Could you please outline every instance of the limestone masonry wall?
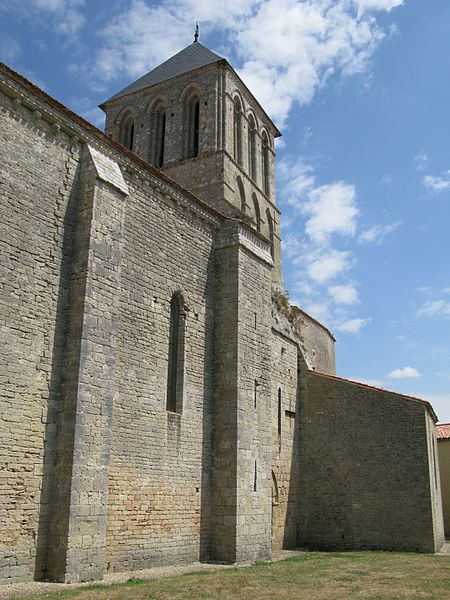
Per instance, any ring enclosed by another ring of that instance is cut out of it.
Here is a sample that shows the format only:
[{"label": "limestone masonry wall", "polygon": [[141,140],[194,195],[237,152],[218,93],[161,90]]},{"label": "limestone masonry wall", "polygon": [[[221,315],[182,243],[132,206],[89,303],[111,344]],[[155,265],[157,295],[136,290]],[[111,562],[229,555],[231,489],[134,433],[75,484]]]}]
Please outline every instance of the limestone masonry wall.
[{"label": "limestone masonry wall", "polygon": [[442,519],[432,461],[432,451],[429,427],[433,422],[427,408],[423,403],[392,393],[308,371],[306,388],[301,400],[301,452],[302,494],[300,500],[300,542],[311,547],[389,549],[433,552],[440,548],[443,542]]},{"label": "limestone masonry wall", "polygon": [[[211,437],[214,282],[213,228],[177,203],[175,199],[157,189],[129,180],[129,193],[123,229],[120,304],[117,327],[118,345],[115,374],[115,394],[109,487],[106,563],[106,569],[119,570],[144,567],[150,564],[165,564],[198,560],[207,556],[209,544],[209,485],[211,450]],[[167,364],[169,351],[170,300],[176,291],[182,294],[186,307],[185,382],[182,414],[169,413],[166,409]]]},{"label": "limestone masonry wall", "polygon": [[[282,288],[278,211],[274,199],[273,158],[270,154],[271,194],[260,190],[261,170],[253,183],[232,157],[232,99],[239,92],[244,110],[253,110],[260,133],[263,125],[273,138],[278,131],[230,68],[222,61],[160,84],[156,99],[141,92],[110,102],[106,132],[115,136],[124,110],[133,111],[137,133],[136,155],[0,64],[0,262],[2,270],[0,300],[0,583],[46,578],[67,582],[102,578],[102,573],[199,560],[248,561],[270,558],[272,550],[305,544],[312,547],[404,549],[433,552],[444,543],[432,410],[428,403],[335,378],[334,338],[324,326],[288,303]],[[183,97],[193,83],[201,101],[201,155],[182,161],[179,134],[184,125]],[[178,183],[148,164],[153,100],[168,102],[167,169]],[[245,208],[232,193],[240,172],[245,183]],[[256,205],[249,204],[253,193],[260,204],[259,232]],[[266,210],[272,215],[275,229],[271,237]]]},{"label": "limestone masonry wall", "polygon": [[68,267],[77,198],[76,194],[79,160],[79,145],[73,145],[68,136],[41,119],[41,112],[31,110],[0,92],[0,200],[1,206],[0,233],[2,277],[0,331],[0,380],[1,424],[0,462],[4,470],[0,486],[0,580],[17,581],[30,580],[44,568],[49,515],[52,509],[51,484],[57,406],[59,401],[69,274]]},{"label": "limestone masonry wall", "polygon": [[298,343],[292,338],[284,335],[278,330],[272,329],[272,379],[271,394],[272,416],[272,550],[279,550],[283,548],[296,548],[298,543],[298,504],[301,492],[299,485],[299,458],[300,442],[299,437],[298,384]]},{"label": "limestone masonry wall", "polygon": [[450,439],[442,439],[438,441],[437,446],[439,459],[440,473],[440,479],[442,494],[443,513],[445,533],[446,537],[450,537]]}]

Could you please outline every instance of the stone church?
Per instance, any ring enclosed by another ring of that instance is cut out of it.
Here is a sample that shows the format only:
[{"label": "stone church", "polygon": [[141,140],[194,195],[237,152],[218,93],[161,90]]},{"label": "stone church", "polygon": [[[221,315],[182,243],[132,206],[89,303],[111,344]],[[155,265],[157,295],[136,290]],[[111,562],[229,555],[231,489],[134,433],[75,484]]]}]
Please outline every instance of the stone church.
[{"label": "stone church", "polygon": [[5,65],[0,66],[0,190],[1,212],[0,380],[1,384],[0,579],[2,583],[44,578],[69,582],[101,578],[106,572],[193,561],[242,562],[268,558],[280,548],[387,549],[435,552],[444,544],[433,409],[427,402],[336,377],[333,334],[299,308],[289,304],[283,289],[280,244],[280,213],[275,200],[274,139],[281,134],[229,63],[196,41],[101,105],[107,117],[103,133]]}]

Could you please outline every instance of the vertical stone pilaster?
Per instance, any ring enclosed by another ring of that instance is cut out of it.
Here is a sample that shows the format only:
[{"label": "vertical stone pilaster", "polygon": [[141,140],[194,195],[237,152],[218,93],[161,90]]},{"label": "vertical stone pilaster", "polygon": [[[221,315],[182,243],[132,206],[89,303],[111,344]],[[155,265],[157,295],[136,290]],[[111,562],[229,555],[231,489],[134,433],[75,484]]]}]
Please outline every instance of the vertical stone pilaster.
[{"label": "vertical stone pilaster", "polygon": [[108,484],[109,451],[111,434],[117,318],[120,277],[120,241],[127,187],[117,165],[86,145],[83,149],[78,218],[74,239],[69,294],[69,304],[62,390],[62,404],[59,416],[53,480],[54,509],[50,525],[47,564],[47,574],[51,579],[68,582],[102,578],[103,572]]},{"label": "vertical stone pilaster", "polygon": [[[268,245],[237,223],[227,223],[221,234],[216,252],[217,272],[216,289],[214,427],[213,450],[211,558],[228,562],[240,562],[271,557],[271,409],[270,386],[270,316],[271,262]],[[260,293],[255,296],[254,289],[259,289]]]}]

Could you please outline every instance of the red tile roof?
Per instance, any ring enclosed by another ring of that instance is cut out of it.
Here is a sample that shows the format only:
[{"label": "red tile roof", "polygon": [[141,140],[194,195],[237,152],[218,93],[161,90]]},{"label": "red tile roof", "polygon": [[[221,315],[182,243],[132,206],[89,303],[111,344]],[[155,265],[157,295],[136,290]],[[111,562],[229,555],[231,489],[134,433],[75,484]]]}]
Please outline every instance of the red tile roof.
[{"label": "red tile roof", "polygon": [[450,439],[450,423],[443,423],[445,424],[440,424],[436,425],[436,431],[437,439],[439,440]]}]

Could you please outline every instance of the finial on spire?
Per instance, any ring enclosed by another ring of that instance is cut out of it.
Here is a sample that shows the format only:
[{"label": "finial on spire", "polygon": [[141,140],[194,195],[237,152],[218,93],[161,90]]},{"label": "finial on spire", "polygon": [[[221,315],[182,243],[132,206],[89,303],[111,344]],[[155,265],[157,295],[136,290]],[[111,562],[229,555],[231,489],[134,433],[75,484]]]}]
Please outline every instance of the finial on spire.
[{"label": "finial on spire", "polygon": [[197,20],[196,25],[194,37],[194,43],[198,42],[199,36],[199,23]]}]

